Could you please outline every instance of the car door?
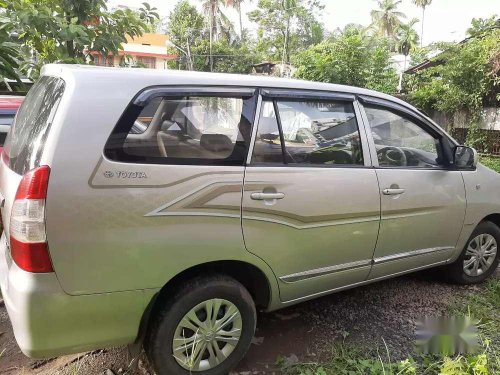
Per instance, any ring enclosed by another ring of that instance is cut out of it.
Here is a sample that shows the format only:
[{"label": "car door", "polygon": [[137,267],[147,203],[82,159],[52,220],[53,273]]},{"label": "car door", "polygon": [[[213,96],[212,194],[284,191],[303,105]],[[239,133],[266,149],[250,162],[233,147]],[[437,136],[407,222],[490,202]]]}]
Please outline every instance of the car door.
[{"label": "car door", "polygon": [[380,200],[375,171],[370,167],[371,163],[364,131],[358,119],[354,96],[342,94],[271,90],[265,90],[258,110],[260,114],[253,136],[253,153],[249,157],[245,174],[242,208],[242,222],[244,238],[247,249],[267,262],[271,267],[280,281],[280,292],[282,301],[292,301],[366,280],[369,273],[379,226]]},{"label": "car door", "polygon": [[369,136],[372,147],[381,194],[381,219],[380,230],[374,257],[374,265],[370,275],[370,279],[438,264],[446,261],[455,249],[463,223],[466,206],[464,183],[460,172],[447,167],[449,158],[450,141],[439,129],[431,124],[423,117],[399,105],[384,101],[365,99],[364,106],[365,121],[369,124]]}]

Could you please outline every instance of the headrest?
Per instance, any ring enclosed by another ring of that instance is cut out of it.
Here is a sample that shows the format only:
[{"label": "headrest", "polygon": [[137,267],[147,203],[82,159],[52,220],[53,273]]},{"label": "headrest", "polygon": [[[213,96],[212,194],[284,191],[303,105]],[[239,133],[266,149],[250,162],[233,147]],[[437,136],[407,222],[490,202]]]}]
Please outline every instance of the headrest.
[{"label": "headrest", "polygon": [[229,137],[223,134],[202,134],[200,140],[200,145],[204,148],[209,151],[215,152],[228,151],[232,151],[234,147],[233,143]]}]

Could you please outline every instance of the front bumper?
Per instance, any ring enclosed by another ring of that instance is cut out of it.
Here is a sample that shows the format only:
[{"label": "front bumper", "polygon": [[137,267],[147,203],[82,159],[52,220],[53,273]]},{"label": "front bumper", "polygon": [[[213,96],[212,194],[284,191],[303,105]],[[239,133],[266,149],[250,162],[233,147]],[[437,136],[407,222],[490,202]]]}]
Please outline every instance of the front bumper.
[{"label": "front bumper", "polygon": [[74,296],[66,294],[61,287],[55,273],[36,274],[23,271],[11,260],[4,234],[0,241],[0,284],[3,297],[13,328],[16,340],[23,353],[32,358],[52,357],[64,354],[74,353],[106,347],[122,345],[133,342],[137,336],[141,318],[146,307],[156,290],[145,290]]}]

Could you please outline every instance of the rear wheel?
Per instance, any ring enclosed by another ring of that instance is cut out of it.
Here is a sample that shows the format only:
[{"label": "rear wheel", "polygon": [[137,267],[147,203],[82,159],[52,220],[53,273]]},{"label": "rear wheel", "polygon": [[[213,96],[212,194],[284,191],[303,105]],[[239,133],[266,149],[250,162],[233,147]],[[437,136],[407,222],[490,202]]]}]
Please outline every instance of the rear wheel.
[{"label": "rear wheel", "polygon": [[255,331],[256,315],[254,303],[248,291],[234,279],[224,276],[216,276],[194,279],[179,288],[173,295],[160,309],[153,321],[145,345],[148,356],[154,367],[157,374],[180,375],[194,374],[207,375],[225,375],[238,364],[248,349]]},{"label": "rear wheel", "polygon": [[457,261],[447,267],[449,277],[452,281],[463,284],[472,284],[482,282],[492,274],[498,266],[500,254],[498,246],[500,245],[500,228],[491,222],[485,221],[478,225],[470,237],[466,245]]}]

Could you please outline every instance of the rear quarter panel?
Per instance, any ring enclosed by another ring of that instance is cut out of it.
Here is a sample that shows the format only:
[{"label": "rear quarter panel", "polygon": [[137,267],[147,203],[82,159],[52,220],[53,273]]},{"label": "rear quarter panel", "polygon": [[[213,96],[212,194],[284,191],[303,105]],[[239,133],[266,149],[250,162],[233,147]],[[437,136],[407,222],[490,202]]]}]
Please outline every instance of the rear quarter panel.
[{"label": "rear quarter panel", "polygon": [[[271,285],[272,293],[277,296],[276,280],[270,268],[260,259],[246,251],[243,242],[240,213],[243,167],[213,167],[129,164],[110,161],[103,157],[104,146],[116,123],[128,104],[139,91],[148,86],[189,83],[168,80],[158,81],[157,74],[130,75],[124,70],[92,71],[89,79],[76,73],[58,73],[66,82],[66,91],[44,151],[43,161],[51,167],[47,203],[47,237],[51,256],[57,276],[65,292],[73,295],[121,291],[161,287],[177,274],[190,267],[207,262],[234,259],[254,264],[265,273]],[[117,172],[142,172],[148,177],[143,179],[119,179]]]}]

